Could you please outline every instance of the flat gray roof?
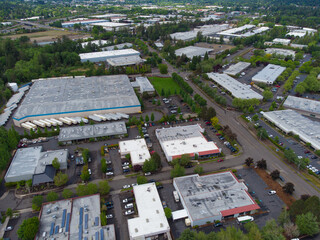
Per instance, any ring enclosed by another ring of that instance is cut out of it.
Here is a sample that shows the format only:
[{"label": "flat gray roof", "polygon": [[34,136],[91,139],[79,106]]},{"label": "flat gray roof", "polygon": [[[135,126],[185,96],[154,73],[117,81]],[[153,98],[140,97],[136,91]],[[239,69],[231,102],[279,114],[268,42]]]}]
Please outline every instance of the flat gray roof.
[{"label": "flat gray roof", "polygon": [[288,133],[292,132],[294,134],[299,135],[300,139],[307,143],[308,142],[312,144],[310,145],[318,151],[320,148],[320,122],[316,121],[313,121],[308,118],[303,116],[295,111],[290,109],[286,110],[265,112],[263,114],[264,117],[275,124],[278,127],[285,132]]},{"label": "flat gray roof", "polygon": [[188,58],[192,58],[191,59],[195,56],[204,56],[206,52],[210,53],[210,52],[214,50],[214,49],[209,48],[205,48],[193,46],[187,46],[189,47],[181,48],[176,50],[175,53],[178,56],[182,56],[184,53]]},{"label": "flat gray roof", "polygon": [[86,139],[105,136],[109,136],[125,134],[127,133],[127,129],[124,121],[120,121],[118,122],[105,123],[99,124],[89,125],[70,127],[61,128],[59,133],[58,140],[62,142],[75,140]]},{"label": "flat gray roof", "polygon": [[46,165],[51,165],[54,158],[57,158],[60,163],[61,169],[66,169],[67,165],[68,151],[64,149],[48,151],[46,152],[42,152],[42,146],[36,146],[38,147],[19,148],[16,152],[7,172],[5,178],[7,182],[11,182],[19,179],[22,180],[26,180],[31,179],[34,174],[39,174],[44,172]]},{"label": "flat gray roof", "polygon": [[136,77],[136,81],[138,84],[140,88],[140,91],[141,93],[146,92],[154,92],[155,90],[153,86],[150,82],[147,77]]},{"label": "flat gray roof", "polygon": [[264,97],[253,90],[252,90],[250,85],[243,84],[235,79],[224,73],[225,74],[213,73],[207,73],[208,77],[220,85],[225,89],[231,93],[235,98],[246,99],[251,99],[255,98],[260,100]]},{"label": "flat gray roof", "polygon": [[246,62],[239,62],[237,63],[232,65],[227,69],[223,72],[226,74],[234,76],[240,73],[251,65],[250,63]]},{"label": "flat gray roof", "polygon": [[288,96],[286,100],[283,105],[284,105],[284,107],[290,108],[316,114],[320,114],[320,101],[313,100],[299,97],[292,96]]},{"label": "flat gray roof", "polygon": [[120,44],[114,45],[102,48],[104,51],[111,51],[115,50],[116,47],[118,50],[126,48],[130,48],[132,47],[132,43],[122,43]]},{"label": "flat gray roof", "polygon": [[30,90],[26,95],[23,101],[15,113],[13,118],[18,121],[22,120],[29,117],[48,116],[72,113],[78,113],[82,112],[88,115],[93,111],[108,110],[114,109],[116,111],[123,108],[139,107],[140,105],[139,101],[130,83],[128,76],[124,75],[114,75],[110,76],[84,77],[71,77],[35,80]]},{"label": "flat gray roof", "polygon": [[99,52],[95,52],[83,53],[79,54],[81,61],[87,61],[92,59],[96,59],[96,58],[100,59],[104,58],[104,60],[112,58],[122,57],[125,56],[139,55],[141,54],[137,51],[133,49],[121,49],[121,50],[103,51]]},{"label": "flat gray roof", "polygon": [[114,58],[111,58],[106,60],[109,65],[116,67],[120,66],[124,66],[135,65],[143,62],[143,59],[138,55],[134,55],[132,56],[126,56]]},{"label": "flat gray roof", "polygon": [[265,49],[265,51],[267,54],[273,54],[285,56],[292,56],[293,60],[295,57],[295,51],[288,49],[273,48],[269,48]]},{"label": "flat gray roof", "polygon": [[[100,194],[94,194],[96,195],[87,196],[47,203],[43,205],[40,214],[40,225],[38,235],[39,240],[49,239],[53,238],[57,240],[76,239],[95,239],[97,233],[98,239],[111,240],[116,240],[114,225],[101,226],[100,211]],[[104,238],[100,238],[102,233]],[[51,229],[53,226],[53,232]],[[45,231],[45,238],[44,236]]]},{"label": "flat gray roof", "polygon": [[243,208],[237,212],[236,208],[252,206],[245,210],[249,211],[260,208],[259,207],[250,196],[247,192],[247,188],[244,183],[240,183],[230,171],[218,173],[203,176],[199,176],[198,174],[175,178],[173,179],[175,187],[179,194],[182,202],[192,221],[219,215],[226,216],[242,212]]},{"label": "flat gray roof", "polygon": [[268,65],[254,76],[252,77],[252,81],[265,83],[268,84],[273,84],[273,83],[282,73],[286,68],[281,66],[272,64],[268,64]]}]

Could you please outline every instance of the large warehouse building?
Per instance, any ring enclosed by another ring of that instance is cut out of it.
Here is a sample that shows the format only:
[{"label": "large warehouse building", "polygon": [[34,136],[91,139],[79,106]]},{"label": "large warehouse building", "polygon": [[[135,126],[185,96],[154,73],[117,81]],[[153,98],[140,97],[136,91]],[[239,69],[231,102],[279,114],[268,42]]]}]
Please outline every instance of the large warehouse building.
[{"label": "large warehouse building", "polygon": [[254,76],[252,77],[252,81],[257,82],[268,84],[270,85],[274,83],[274,82],[282,73],[286,68],[284,67],[272,64],[268,64],[268,65]]},{"label": "large warehouse building", "polygon": [[287,134],[291,132],[295,135],[298,135],[300,139],[306,143],[310,143],[313,148],[320,151],[320,123],[317,121],[313,121],[308,118],[303,116],[295,111],[290,109],[287,110],[276,111],[268,112],[264,112],[263,115],[266,119],[273,123],[284,132]]},{"label": "large warehouse building", "polygon": [[241,99],[257,99],[262,100],[263,96],[252,90],[250,85],[247,85],[240,82],[235,79],[224,73],[223,74],[217,73],[207,73],[208,77],[218,84],[231,93],[233,97]]},{"label": "large warehouse building", "polygon": [[197,47],[195,46],[189,46],[187,47],[181,48],[176,50],[175,52],[176,56],[182,56],[183,54],[187,56],[187,57],[191,59],[195,56],[199,56],[204,57],[207,52],[208,54],[214,50],[210,48]]},{"label": "large warehouse building", "polygon": [[99,193],[94,195],[85,196],[67,199],[43,204],[39,217],[40,221],[39,230],[36,239],[41,240],[53,239],[58,240],[72,240],[76,239],[83,240],[93,239],[102,240],[116,240],[116,236],[115,229],[113,224],[102,226],[100,206],[100,197]]},{"label": "large warehouse building", "polygon": [[140,165],[142,166],[145,161],[146,160],[151,158],[147,145],[146,140],[143,138],[139,139],[135,139],[124,141],[120,141],[119,144],[119,152],[121,156],[121,158],[126,158],[126,155],[129,154],[131,160],[132,166],[136,165]]},{"label": "large warehouse building", "polygon": [[292,96],[288,96],[286,100],[283,105],[284,107],[289,108],[295,110],[300,113],[307,116],[318,118],[320,118],[320,101],[313,100],[309,99]]},{"label": "large warehouse building", "polygon": [[128,219],[129,240],[158,239],[171,239],[170,231],[170,227],[167,219],[165,215],[163,207],[161,203],[160,197],[157,189],[155,183],[149,183],[138,185],[133,187],[134,196],[137,207],[138,213],[138,217]]},{"label": "large warehouse building", "polygon": [[13,159],[5,176],[5,182],[17,182],[22,180],[26,181],[32,179],[33,181],[33,185],[37,185],[42,183],[53,182],[53,178],[55,175],[55,170],[52,166],[52,162],[56,157],[60,164],[60,169],[67,169],[68,150],[61,149],[63,150],[58,150],[43,152],[41,145],[36,147],[21,148],[16,151]]},{"label": "large warehouse building", "polygon": [[132,57],[134,56],[139,57],[141,53],[133,49],[120,49],[122,50],[103,51],[99,52],[95,52],[85,53],[79,54],[80,58],[82,62],[88,62],[86,61],[93,62],[103,62],[109,60],[107,59],[119,58],[128,57]]},{"label": "large warehouse building", "polygon": [[214,142],[208,141],[202,134],[205,130],[198,124],[194,125],[182,126],[166,128],[158,129],[157,128],[155,132],[158,139],[166,157],[168,161],[171,161],[182,156],[182,155],[187,154],[194,158],[196,154],[200,158],[206,158],[220,154],[221,151]]},{"label": "large warehouse building", "polygon": [[220,221],[223,219],[236,217],[255,213],[260,208],[249,194],[248,189],[244,183],[239,182],[231,171],[224,172],[200,176],[197,174],[180,177],[173,179],[173,184],[180,197],[183,206],[191,223],[191,226],[200,226],[208,223],[209,222]]},{"label": "large warehouse building", "polygon": [[20,126],[23,122],[44,119],[58,119],[64,117],[86,117],[93,114],[122,113],[137,113],[141,111],[141,106],[137,97],[130,83],[129,78],[125,75],[115,75],[111,76],[83,77],[69,77],[38,80],[35,80],[28,93],[14,115],[13,119],[16,126]]}]

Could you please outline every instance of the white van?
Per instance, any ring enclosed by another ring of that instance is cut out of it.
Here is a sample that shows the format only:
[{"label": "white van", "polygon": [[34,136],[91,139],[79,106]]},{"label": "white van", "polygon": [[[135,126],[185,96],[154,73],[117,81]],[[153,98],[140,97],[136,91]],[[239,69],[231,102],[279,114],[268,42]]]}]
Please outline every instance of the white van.
[{"label": "white van", "polygon": [[125,205],[125,209],[133,208],[133,203],[129,203]]}]

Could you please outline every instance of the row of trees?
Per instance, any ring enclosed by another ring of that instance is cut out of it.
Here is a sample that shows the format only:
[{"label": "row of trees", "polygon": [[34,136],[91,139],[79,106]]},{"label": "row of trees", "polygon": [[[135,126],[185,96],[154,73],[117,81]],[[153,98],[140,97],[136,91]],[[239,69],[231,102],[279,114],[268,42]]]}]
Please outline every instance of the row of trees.
[{"label": "row of trees", "polygon": [[183,78],[176,73],[172,73],[172,79],[185,91],[190,94],[193,94],[193,90],[187,82],[185,82]]},{"label": "row of trees", "polygon": [[10,160],[11,156],[11,151],[16,148],[19,142],[20,138],[19,134],[16,131],[13,127],[11,129],[7,130],[3,127],[0,127],[0,169],[2,170],[6,169],[7,165]]}]

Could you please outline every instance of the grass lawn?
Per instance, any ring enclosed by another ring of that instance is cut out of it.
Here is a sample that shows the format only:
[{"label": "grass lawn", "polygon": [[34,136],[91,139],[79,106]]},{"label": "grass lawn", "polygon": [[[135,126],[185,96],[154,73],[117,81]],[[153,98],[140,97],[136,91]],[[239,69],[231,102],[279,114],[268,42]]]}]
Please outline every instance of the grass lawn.
[{"label": "grass lawn", "polygon": [[172,78],[168,78],[152,77],[147,78],[149,79],[158,93],[160,95],[163,88],[165,92],[168,92],[170,90],[171,95],[175,93],[173,92],[179,93],[181,88],[180,87],[177,83],[172,80]]}]

